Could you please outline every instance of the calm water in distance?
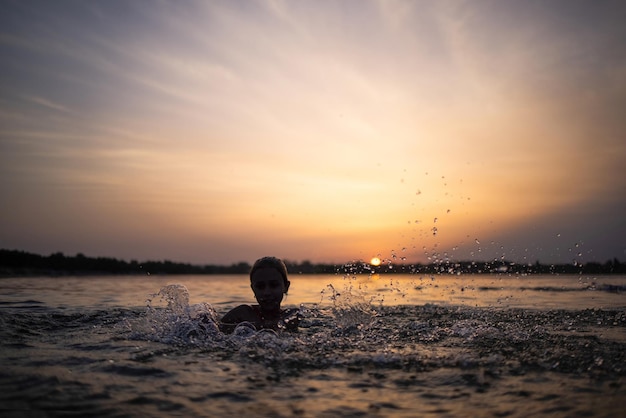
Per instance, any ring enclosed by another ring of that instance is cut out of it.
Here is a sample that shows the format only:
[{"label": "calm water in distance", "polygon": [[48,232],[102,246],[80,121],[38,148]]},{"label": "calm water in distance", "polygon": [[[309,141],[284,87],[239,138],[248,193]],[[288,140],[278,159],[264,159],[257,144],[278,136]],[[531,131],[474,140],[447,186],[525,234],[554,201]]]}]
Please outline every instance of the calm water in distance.
[{"label": "calm water in distance", "polygon": [[[347,292],[375,305],[390,306],[436,304],[486,307],[551,309],[626,308],[626,276],[564,276],[542,275],[533,276],[479,275],[443,276],[397,275],[349,276],[335,275],[300,275],[294,274],[289,277],[292,283],[289,294],[283,302],[284,306],[326,306],[332,304],[333,288],[337,293]],[[189,291],[191,304],[206,302],[221,312],[243,303],[255,303],[247,275],[182,275],[178,276],[121,276],[10,278],[0,280],[1,300],[4,304],[18,303],[30,300],[39,302],[49,307],[77,308],[82,307],[137,307],[146,305],[146,300],[165,286],[171,284],[183,284]]]}]

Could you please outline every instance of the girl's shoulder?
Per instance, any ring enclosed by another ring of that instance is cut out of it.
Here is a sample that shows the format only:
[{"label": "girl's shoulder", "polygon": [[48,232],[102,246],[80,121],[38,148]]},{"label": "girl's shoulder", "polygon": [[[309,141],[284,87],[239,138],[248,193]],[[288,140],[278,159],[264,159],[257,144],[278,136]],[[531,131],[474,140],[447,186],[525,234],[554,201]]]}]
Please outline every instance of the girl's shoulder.
[{"label": "girl's shoulder", "polygon": [[259,322],[259,315],[254,306],[248,305],[239,305],[228,312],[222,317],[219,326],[221,331],[227,333],[233,332],[237,325],[241,323],[250,323],[256,326]]},{"label": "girl's shoulder", "polygon": [[231,310],[223,316],[221,322],[230,323],[236,323],[244,321],[254,321],[258,315],[258,308],[255,309],[255,306],[247,305],[239,305]]}]

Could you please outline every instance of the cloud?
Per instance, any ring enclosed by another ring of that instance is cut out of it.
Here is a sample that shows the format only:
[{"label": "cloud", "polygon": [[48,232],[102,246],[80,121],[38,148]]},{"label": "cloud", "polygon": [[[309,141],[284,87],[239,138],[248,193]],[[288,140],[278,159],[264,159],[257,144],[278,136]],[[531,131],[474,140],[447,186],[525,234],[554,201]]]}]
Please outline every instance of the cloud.
[{"label": "cloud", "polygon": [[29,101],[38,105],[43,106],[50,109],[66,113],[74,113],[69,109],[62,105],[46,99],[39,97],[25,97],[25,100]]}]

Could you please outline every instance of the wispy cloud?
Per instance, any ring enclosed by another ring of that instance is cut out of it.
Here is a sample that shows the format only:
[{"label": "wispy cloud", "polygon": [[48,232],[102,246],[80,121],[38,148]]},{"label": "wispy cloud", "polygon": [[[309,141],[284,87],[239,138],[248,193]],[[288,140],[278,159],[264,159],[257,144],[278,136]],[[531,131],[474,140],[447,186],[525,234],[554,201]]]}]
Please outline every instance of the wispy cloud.
[{"label": "wispy cloud", "polygon": [[71,110],[61,104],[52,101],[41,97],[27,97],[29,96],[23,98],[28,101],[55,111],[57,111],[70,114],[73,113]]}]

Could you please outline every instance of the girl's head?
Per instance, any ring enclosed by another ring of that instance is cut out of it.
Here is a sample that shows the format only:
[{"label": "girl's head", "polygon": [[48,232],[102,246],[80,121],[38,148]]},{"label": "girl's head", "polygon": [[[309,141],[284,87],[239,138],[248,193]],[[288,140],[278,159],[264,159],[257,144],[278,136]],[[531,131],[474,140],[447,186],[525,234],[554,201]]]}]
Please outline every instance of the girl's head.
[{"label": "girl's head", "polygon": [[250,272],[250,276],[251,280],[255,272],[260,269],[265,268],[272,268],[278,271],[282,277],[285,288],[285,292],[286,294],[290,283],[288,279],[288,274],[286,266],[281,259],[274,257],[270,256],[266,256],[259,259],[254,263]]},{"label": "girl's head", "polygon": [[250,275],[251,287],[254,293],[256,299],[262,309],[268,311],[279,311],[283,296],[288,291],[290,283],[287,277],[287,270],[285,264],[279,259],[275,257],[263,257],[255,262],[251,270]]}]

